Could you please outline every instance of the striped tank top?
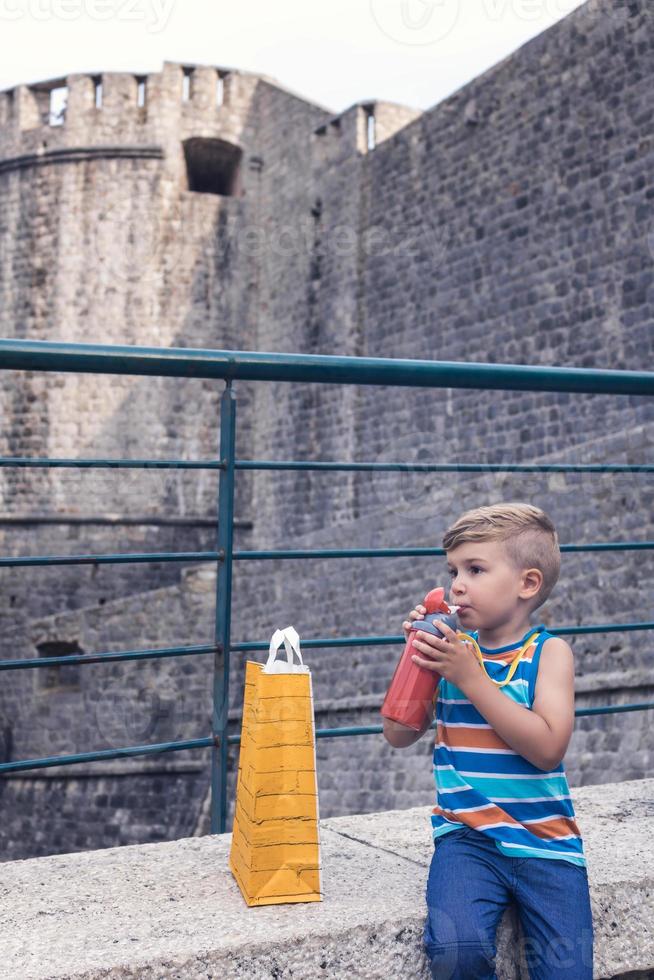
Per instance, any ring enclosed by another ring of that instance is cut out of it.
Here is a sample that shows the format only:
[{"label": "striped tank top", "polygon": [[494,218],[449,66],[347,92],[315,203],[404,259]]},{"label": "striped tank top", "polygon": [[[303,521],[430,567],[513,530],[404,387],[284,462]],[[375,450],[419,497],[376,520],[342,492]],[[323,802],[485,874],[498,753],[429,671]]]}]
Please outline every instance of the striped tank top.
[{"label": "striped tank top", "polygon": [[[454,684],[441,677],[435,696],[437,729],[433,754],[437,804],[432,813],[432,834],[435,839],[455,829],[470,827],[492,838],[501,852],[509,856],[563,859],[585,867],[586,861],[563,763],[549,771],[542,770],[515,751],[499,737],[476,708]],[[541,632],[523,655],[510,681],[497,690],[531,710],[534,697],[538,665],[543,644],[551,635],[542,624],[528,630],[520,641],[495,649],[479,646],[487,673],[495,681],[503,680],[523,644],[532,633]],[[469,634],[479,641],[476,631]]]}]

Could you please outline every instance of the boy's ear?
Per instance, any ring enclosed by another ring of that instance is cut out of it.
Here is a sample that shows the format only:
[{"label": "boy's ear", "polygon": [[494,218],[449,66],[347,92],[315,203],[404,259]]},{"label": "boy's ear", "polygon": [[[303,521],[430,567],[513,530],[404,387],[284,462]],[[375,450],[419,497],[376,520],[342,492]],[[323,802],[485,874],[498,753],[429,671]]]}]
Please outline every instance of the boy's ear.
[{"label": "boy's ear", "polygon": [[540,569],[536,568],[529,568],[522,571],[522,586],[519,593],[520,597],[526,599],[532,599],[539,591],[543,582],[543,575]]}]

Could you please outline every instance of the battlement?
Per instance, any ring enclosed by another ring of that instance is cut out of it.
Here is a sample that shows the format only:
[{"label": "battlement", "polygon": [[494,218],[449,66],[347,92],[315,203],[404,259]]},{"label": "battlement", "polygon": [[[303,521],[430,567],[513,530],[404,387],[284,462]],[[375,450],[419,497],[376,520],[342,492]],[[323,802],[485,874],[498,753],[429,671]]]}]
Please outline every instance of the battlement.
[{"label": "battlement", "polygon": [[180,105],[206,110],[217,109],[229,103],[235,79],[240,75],[256,76],[229,68],[182,63],[165,62],[162,72],[147,74],[117,72],[78,74],[44,80],[0,91],[0,126],[15,126],[23,131],[42,126],[51,128],[73,122],[76,113],[97,109],[109,112],[133,112],[138,120],[146,121],[150,109],[162,107],[162,95],[174,96],[176,88]]},{"label": "battlement", "polygon": [[323,160],[332,163],[338,163],[345,157],[353,153],[364,155],[423,114],[421,110],[395,103],[378,100],[358,102],[315,128],[313,135],[315,144],[320,152]]},{"label": "battlement", "polygon": [[259,76],[225,67],[164,62],[161,72],[146,74],[118,72],[76,73],[22,85],[0,92],[0,159],[53,147],[92,145],[110,142],[158,142],[157,135],[172,127],[183,130],[186,123],[197,133],[211,133],[216,125],[233,130],[241,128]]},{"label": "battlement", "polygon": [[[229,132],[228,137],[235,140],[245,121],[256,86],[260,83],[271,85],[293,98],[301,98],[288,92],[274,78],[229,67],[164,61],[162,71],[148,74],[117,72],[75,73],[16,86],[0,92],[0,160],[22,159],[24,155],[69,147],[160,142],[162,133],[172,128],[178,133],[188,124],[196,135],[212,135],[216,126]],[[314,130],[313,137],[324,161],[335,162],[354,153],[364,154],[422,114],[420,110],[388,102],[372,101],[356,103]]]}]

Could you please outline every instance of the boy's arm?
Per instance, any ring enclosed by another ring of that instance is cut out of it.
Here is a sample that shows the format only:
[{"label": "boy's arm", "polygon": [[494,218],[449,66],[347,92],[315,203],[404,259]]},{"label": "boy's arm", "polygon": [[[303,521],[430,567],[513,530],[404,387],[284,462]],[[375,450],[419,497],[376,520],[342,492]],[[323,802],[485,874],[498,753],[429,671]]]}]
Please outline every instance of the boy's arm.
[{"label": "boy's arm", "polygon": [[546,770],[554,769],[563,760],[574,726],[574,663],[572,651],[567,642],[557,636],[546,640],[542,647],[533,702],[531,710],[506,697],[483,672],[468,684],[464,693],[502,739],[515,751],[522,755],[539,768]]},{"label": "boy's arm", "polygon": [[410,746],[420,739],[431,726],[434,720],[435,702],[433,699],[428,713],[419,732],[385,717],[383,717],[383,734],[387,741],[395,748],[402,748]]}]

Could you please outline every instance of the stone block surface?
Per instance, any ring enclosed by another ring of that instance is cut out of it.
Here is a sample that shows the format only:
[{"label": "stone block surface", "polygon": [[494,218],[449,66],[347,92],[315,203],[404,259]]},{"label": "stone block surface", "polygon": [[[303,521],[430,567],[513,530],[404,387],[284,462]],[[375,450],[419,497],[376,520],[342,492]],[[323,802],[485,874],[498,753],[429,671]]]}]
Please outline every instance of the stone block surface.
[{"label": "stone block surface", "polygon": [[[248,908],[227,866],[231,835],[216,835],[10,862],[4,865],[0,890],[0,920],[3,924],[3,954],[0,975],[4,980],[181,980],[254,980],[316,977],[371,980],[393,977],[429,978],[422,944],[425,887],[432,847],[428,807],[322,820],[321,829],[324,899],[319,903]],[[572,794],[587,852],[595,933],[594,978],[610,978],[654,970],[654,779],[582,788]],[[508,907],[498,931],[497,973],[501,980],[526,979],[514,908]]]}]

